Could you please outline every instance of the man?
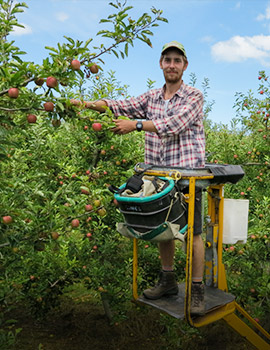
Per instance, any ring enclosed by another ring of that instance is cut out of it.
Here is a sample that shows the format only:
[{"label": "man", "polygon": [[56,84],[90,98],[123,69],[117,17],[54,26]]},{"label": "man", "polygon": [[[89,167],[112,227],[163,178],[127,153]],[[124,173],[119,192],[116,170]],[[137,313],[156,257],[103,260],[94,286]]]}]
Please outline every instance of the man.
[{"label": "man", "polygon": [[[102,112],[106,105],[112,110],[115,116],[126,115],[130,120],[114,119],[115,127],[111,130],[116,134],[125,134],[136,131],[145,131],[145,163],[157,165],[191,168],[204,167],[205,155],[205,142],[203,124],[203,95],[198,89],[185,85],[182,79],[183,74],[188,65],[187,55],[183,45],[175,40],[163,46],[159,63],[165,79],[165,85],[160,89],[151,90],[138,97],[127,100],[117,101],[107,99],[86,103],[86,107]],[[193,248],[194,255],[193,260],[191,310],[191,314],[204,314],[204,287],[202,283],[204,270],[204,246],[201,236],[202,231],[201,218],[201,192],[196,194],[195,207],[195,214]],[[159,282],[152,288],[145,290],[143,294],[146,298],[157,299],[164,295],[173,295],[178,293],[178,287],[173,270],[175,246],[175,241],[159,242],[159,246],[162,268]]]}]

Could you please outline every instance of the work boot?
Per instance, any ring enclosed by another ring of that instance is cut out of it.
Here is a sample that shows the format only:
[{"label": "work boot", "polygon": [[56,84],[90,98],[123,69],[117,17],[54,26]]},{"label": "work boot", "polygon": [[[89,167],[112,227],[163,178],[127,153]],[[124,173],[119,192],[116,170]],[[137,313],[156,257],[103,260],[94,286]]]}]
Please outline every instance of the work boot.
[{"label": "work boot", "polygon": [[143,293],[144,297],[150,299],[155,300],[161,298],[162,296],[169,295],[177,295],[178,293],[178,286],[176,281],[174,272],[169,271],[165,272],[161,271],[158,283],[152,288],[148,289],[146,289]]},{"label": "work boot", "polygon": [[205,310],[204,291],[204,285],[202,284],[198,284],[192,283],[191,288],[191,304],[190,311],[191,315],[203,315],[205,314]]}]

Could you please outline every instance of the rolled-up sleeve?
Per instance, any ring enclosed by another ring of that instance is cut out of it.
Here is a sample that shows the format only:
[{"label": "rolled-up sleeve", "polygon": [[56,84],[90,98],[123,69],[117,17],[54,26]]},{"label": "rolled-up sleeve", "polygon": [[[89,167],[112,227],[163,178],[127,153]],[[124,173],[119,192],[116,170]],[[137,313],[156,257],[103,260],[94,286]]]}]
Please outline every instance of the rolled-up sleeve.
[{"label": "rolled-up sleeve", "polygon": [[203,103],[204,99],[202,94],[199,90],[195,89],[183,100],[179,96],[175,96],[176,100],[171,108],[168,108],[167,115],[160,119],[152,120],[157,130],[160,137],[167,137],[171,135],[181,134],[187,130],[191,127],[197,124],[201,124],[203,116]]},{"label": "rolled-up sleeve", "polygon": [[146,118],[147,108],[147,103],[148,97],[147,93],[145,93],[135,98],[133,97],[127,100],[114,100],[104,99],[108,106],[112,111],[116,117],[123,115],[124,115],[132,119],[144,119]]}]

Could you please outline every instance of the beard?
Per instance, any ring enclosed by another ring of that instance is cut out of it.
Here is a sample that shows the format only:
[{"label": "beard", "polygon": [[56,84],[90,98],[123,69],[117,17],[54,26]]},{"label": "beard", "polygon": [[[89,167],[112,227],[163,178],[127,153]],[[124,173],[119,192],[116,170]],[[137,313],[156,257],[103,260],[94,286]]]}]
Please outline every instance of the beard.
[{"label": "beard", "polygon": [[184,71],[179,72],[171,71],[173,72],[168,71],[170,72],[164,72],[164,76],[166,83],[174,84],[180,82],[182,80],[183,72]]}]

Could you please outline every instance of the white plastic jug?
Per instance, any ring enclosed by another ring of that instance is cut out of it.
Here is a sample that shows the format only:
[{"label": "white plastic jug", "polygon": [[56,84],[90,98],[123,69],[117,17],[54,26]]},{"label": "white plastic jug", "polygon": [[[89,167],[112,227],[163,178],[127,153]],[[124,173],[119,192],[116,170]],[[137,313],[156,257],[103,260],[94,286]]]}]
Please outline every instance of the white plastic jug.
[{"label": "white plastic jug", "polygon": [[225,244],[246,243],[247,239],[248,225],[248,220],[249,200],[243,199],[234,199],[224,198],[223,226],[223,243]]}]

